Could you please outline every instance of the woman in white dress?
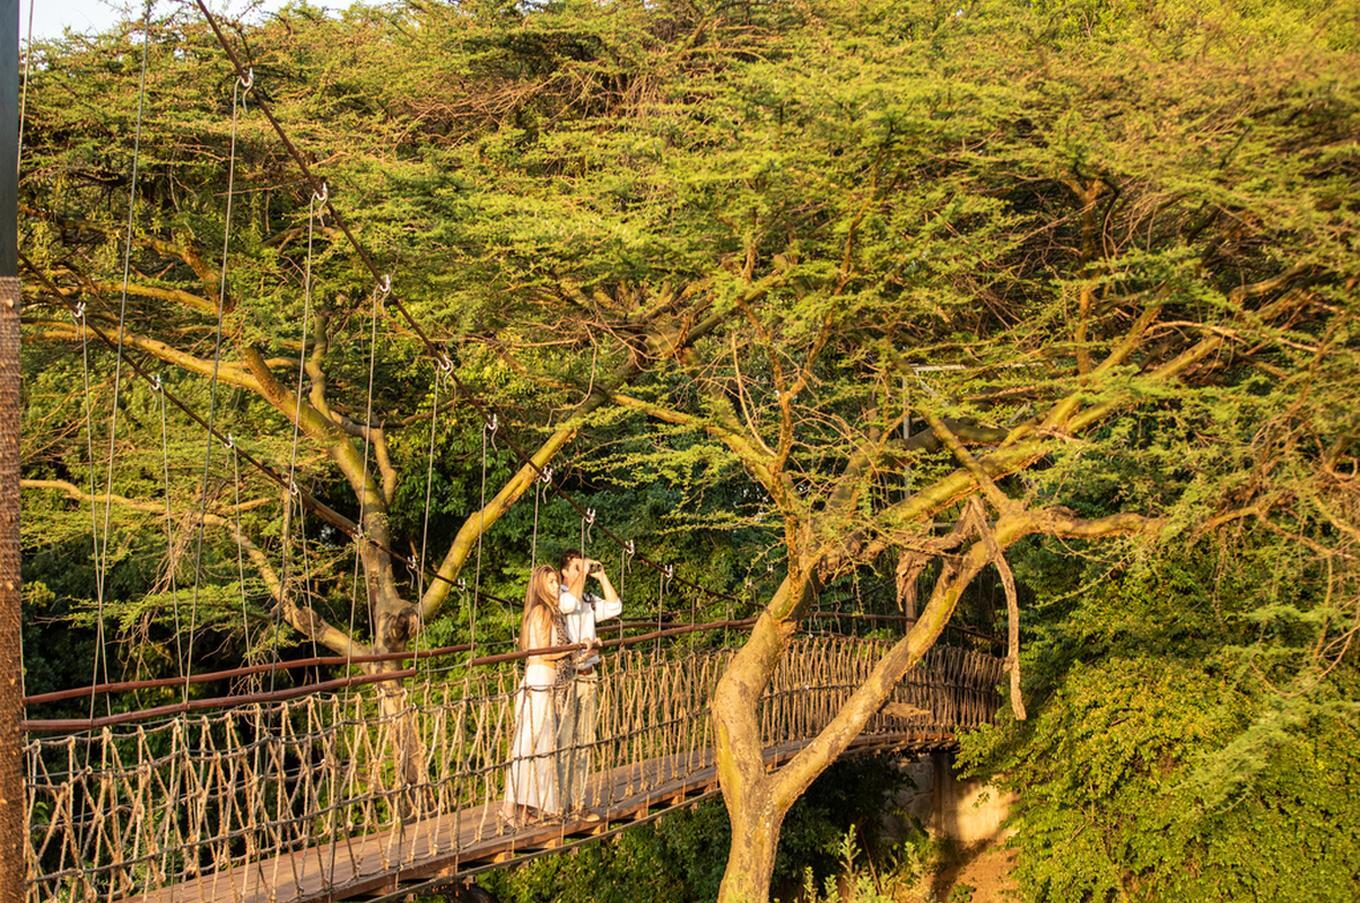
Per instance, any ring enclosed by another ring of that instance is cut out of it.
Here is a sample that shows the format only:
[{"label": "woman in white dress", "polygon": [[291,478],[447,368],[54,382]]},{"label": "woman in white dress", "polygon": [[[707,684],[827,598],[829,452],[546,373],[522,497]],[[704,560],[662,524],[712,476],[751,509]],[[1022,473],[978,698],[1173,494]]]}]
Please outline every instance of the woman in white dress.
[{"label": "woman in white dress", "polygon": [[[576,675],[576,660],[591,650],[548,652],[527,657],[524,677],[515,696],[515,723],[502,817],[511,826],[521,825],[530,819],[557,816],[561,810],[557,784],[556,741],[556,694],[570,687]],[[559,575],[553,567],[544,565],[536,568],[530,576],[521,623],[519,646],[521,651],[569,645],[570,641],[558,603],[560,592]]]}]

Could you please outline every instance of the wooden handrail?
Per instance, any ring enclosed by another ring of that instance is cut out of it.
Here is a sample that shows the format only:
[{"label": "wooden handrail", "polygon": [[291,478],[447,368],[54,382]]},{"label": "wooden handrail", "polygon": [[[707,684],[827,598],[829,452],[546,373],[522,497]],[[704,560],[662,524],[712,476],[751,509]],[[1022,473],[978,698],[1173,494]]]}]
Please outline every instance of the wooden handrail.
[{"label": "wooden handrail", "polygon": [[[104,727],[205,709],[268,703],[346,687],[399,680],[418,675],[418,668],[399,670],[341,678],[285,689],[205,698],[86,719],[27,719],[22,722],[22,729],[31,733],[71,732],[100,729]],[[629,637],[609,639],[601,642],[601,647],[621,647],[694,632],[751,626],[755,618],[684,625]],[[550,653],[576,651],[586,648],[584,644],[568,644],[478,657],[468,660],[467,666],[482,666],[502,663]],[[412,653],[389,653],[384,660],[406,657],[414,657]],[[468,651],[472,647],[466,646],[443,649]],[[430,650],[429,654],[438,653],[442,650]],[[356,662],[359,657],[347,661]],[[184,683],[182,679],[172,683]]]}]

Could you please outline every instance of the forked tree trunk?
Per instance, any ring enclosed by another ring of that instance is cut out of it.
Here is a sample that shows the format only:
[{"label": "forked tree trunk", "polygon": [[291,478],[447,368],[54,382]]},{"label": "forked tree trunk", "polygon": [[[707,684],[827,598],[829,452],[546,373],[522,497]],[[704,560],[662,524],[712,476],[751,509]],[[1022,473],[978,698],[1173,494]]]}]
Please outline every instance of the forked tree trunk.
[{"label": "forked tree trunk", "polygon": [[991,540],[974,544],[956,565],[947,563],[917,624],[884,655],[827,726],[790,761],[776,772],[766,773],[763,757],[763,741],[759,729],[759,704],[796,625],[799,612],[816,588],[809,581],[798,587],[787,578],[718,682],[713,703],[718,774],[732,829],[732,840],[718,903],[767,903],[777,845],[784,816],[813,780],[837,759],[889,697],[898,683],[934,644],[951,617],[964,588],[988,562],[995,549],[1007,547],[1029,527],[1028,520],[1003,518]]},{"label": "forked tree trunk", "polygon": [[766,903],[780,829],[787,811],[818,775],[837,759],[890,698],[898,684],[935,644],[953,615],[963,591],[984,567],[999,560],[1005,549],[1029,533],[1038,532],[1083,539],[1140,533],[1155,534],[1163,522],[1126,513],[1088,521],[1056,511],[1025,511],[1009,506],[990,529],[978,520],[980,539],[954,560],[946,560],[918,621],[887,651],[823,729],[787,763],[771,774],[765,771],[758,716],[759,703],[808,599],[817,588],[810,578],[798,587],[787,578],[754,627],[750,639],[736,654],[717,685],[713,705],[718,775],[733,829],[732,845],[719,896],[720,903]]}]

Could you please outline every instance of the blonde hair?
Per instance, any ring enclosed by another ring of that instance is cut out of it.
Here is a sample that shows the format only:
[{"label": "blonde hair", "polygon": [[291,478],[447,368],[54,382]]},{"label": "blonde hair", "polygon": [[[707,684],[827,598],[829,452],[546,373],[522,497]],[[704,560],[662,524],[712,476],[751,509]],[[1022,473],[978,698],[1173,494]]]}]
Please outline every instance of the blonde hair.
[{"label": "blonde hair", "polygon": [[557,600],[546,596],[541,590],[542,577],[546,575],[551,576],[555,584],[559,578],[558,572],[551,565],[538,565],[531,573],[526,591],[519,638],[519,650],[524,651],[532,648],[529,643],[530,625],[536,611],[542,606],[556,608]]}]

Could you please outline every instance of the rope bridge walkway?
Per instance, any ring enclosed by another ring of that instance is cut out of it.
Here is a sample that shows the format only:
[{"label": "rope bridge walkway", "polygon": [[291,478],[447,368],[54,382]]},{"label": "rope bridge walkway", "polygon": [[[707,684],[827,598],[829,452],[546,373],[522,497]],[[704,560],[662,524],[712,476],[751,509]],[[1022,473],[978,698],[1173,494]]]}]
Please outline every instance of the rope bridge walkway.
[{"label": "rope bridge walkway", "polygon": [[[264,702],[242,702],[143,723],[128,721],[45,737],[41,722],[31,722],[26,754],[28,900],[297,901],[408,893],[647,820],[657,810],[716,793],[708,702],[732,650],[695,646],[682,654],[654,640],[620,646],[605,660],[596,740],[586,751],[592,763],[586,802],[602,821],[545,821],[512,828],[499,817],[511,755],[520,654],[493,656],[488,664]],[[892,700],[868,725],[853,749],[928,749],[951,744],[955,731],[987,722],[996,709],[1003,660],[985,651],[940,645],[899,686]],[[761,706],[766,759],[774,765],[812,739],[868,674],[889,640],[813,633],[795,638]],[[416,750],[425,775],[416,782],[394,764],[401,749]]]}]

